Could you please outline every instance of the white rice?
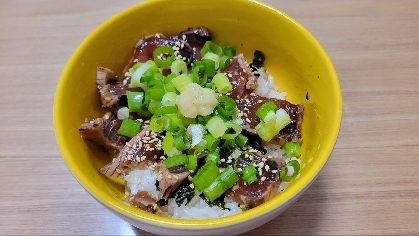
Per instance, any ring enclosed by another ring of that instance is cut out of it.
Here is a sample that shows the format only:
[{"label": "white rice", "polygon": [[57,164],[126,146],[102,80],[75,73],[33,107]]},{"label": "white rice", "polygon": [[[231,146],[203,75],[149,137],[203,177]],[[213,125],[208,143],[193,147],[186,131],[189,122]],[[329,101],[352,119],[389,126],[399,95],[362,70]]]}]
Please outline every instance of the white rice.
[{"label": "white rice", "polygon": [[265,68],[261,67],[263,68],[258,69],[258,72],[260,75],[257,80],[258,84],[258,87],[253,91],[255,94],[269,98],[273,98],[278,99],[285,100],[286,94],[285,92],[280,92],[275,84],[273,76],[268,73]]},{"label": "white rice", "polygon": [[161,194],[157,189],[156,185],[157,176],[156,172],[153,171],[149,169],[145,169],[141,170],[133,170],[127,175],[124,178],[126,185],[127,189],[129,189],[129,193],[133,195],[137,193],[139,191],[149,191],[154,199],[159,199],[161,198]]},{"label": "white rice", "polygon": [[186,201],[179,207],[175,201],[175,199],[169,199],[167,206],[162,207],[163,211],[169,216],[174,218],[187,219],[199,219],[216,218],[223,217],[236,214],[242,212],[242,211],[238,204],[232,201],[228,202],[226,200],[225,209],[218,206],[210,206],[200,197],[198,192],[195,192],[195,195],[186,206]]}]

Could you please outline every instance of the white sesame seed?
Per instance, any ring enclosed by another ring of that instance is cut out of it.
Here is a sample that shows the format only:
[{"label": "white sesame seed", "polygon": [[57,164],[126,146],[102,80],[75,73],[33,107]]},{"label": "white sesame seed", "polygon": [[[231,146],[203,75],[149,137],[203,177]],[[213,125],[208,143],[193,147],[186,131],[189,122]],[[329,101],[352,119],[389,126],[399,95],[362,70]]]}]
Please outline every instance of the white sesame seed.
[{"label": "white sesame seed", "polygon": [[265,181],[266,179],[266,177],[264,175],[261,179],[261,181]]},{"label": "white sesame seed", "polygon": [[275,173],[279,172],[277,171],[279,170],[273,170],[270,172]]}]

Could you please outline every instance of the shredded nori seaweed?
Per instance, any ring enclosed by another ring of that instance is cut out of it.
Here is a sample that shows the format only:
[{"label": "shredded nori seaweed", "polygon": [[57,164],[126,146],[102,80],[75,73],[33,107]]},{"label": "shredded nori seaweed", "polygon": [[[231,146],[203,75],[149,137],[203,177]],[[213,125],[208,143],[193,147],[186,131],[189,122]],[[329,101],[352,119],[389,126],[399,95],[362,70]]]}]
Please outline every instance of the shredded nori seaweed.
[{"label": "shredded nori seaweed", "polygon": [[262,140],[259,136],[255,135],[253,135],[249,132],[243,129],[241,133],[248,138],[248,142],[249,146],[250,146],[255,149],[259,151],[263,154],[266,154],[267,152],[267,151],[262,144]]},{"label": "shredded nori seaweed", "polygon": [[217,206],[223,209],[223,210],[227,209],[230,210],[230,209],[225,207],[225,201],[224,203],[225,194],[223,194],[221,195],[212,202],[211,202],[207,199],[206,198],[202,192],[199,196],[207,203],[210,207]]},{"label": "shredded nori seaweed", "polygon": [[194,189],[193,189],[188,185],[184,186],[182,186],[175,192],[177,192],[176,196],[175,201],[179,207],[182,205],[186,198],[186,202],[185,205],[189,203],[192,198],[194,197],[195,193]]},{"label": "shredded nori seaweed", "polygon": [[121,107],[127,107],[128,105],[127,97],[124,93],[124,95],[119,95],[118,100],[118,106]]},{"label": "shredded nori seaweed", "polygon": [[251,67],[253,72],[257,71],[257,69],[261,68],[263,65],[265,60],[265,56],[264,55],[261,51],[257,50],[254,53],[254,57],[250,66]]}]

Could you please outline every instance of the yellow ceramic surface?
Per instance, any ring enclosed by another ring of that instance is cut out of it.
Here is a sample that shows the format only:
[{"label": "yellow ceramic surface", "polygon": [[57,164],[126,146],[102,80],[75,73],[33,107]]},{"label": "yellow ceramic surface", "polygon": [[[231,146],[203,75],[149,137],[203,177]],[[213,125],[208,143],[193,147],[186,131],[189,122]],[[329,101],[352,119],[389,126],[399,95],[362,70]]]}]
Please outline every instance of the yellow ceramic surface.
[{"label": "yellow ceramic surface", "polygon": [[[89,193],[110,210],[128,222],[147,231],[160,234],[180,234],[187,235],[240,233],[258,226],[277,216],[301,195],[315,178],[327,160],[337,139],[341,116],[342,103],[338,79],[332,64],[326,53],[314,37],[299,24],[285,14],[254,1],[238,0],[221,1],[217,0],[198,1],[194,0],[152,0],[134,6],[116,15],[101,25],[84,40],[71,57],[63,72],[58,85],[54,105],[54,124],[57,140],[65,162],[77,180]],[[231,44],[250,61],[256,48],[266,54],[265,66],[275,78],[280,90],[287,92],[289,102],[305,104],[302,131],[303,135],[302,154],[302,170],[299,178],[293,181],[287,189],[265,204],[237,215],[223,218],[204,220],[181,220],[157,216],[132,207],[125,203],[123,199],[124,192],[122,183],[100,175],[97,170],[111,160],[101,149],[82,139],[78,132],[78,127],[87,118],[101,117],[105,112],[101,106],[95,82],[97,65],[106,67],[120,73],[132,55],[135,43],[141,37],[158,32],[168,35],[177,33],[190,27],[206,26],[210,31],[214,41],[221,45]]]}]

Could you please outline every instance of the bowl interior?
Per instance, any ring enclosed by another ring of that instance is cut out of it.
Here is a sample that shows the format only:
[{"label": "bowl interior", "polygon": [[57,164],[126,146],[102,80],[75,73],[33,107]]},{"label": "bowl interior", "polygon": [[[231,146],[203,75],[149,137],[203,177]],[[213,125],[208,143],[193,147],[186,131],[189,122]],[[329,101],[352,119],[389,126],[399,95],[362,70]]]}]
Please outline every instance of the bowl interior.
[{"label": "bowl interior", "polygon": [[[223,1],[223,5],[217,0],[207,0],[204,4],[198,1],[186,0],[169,1],[163,0],[152,0],[134,6],[115,16],[100,26],[86,38],[71,57],[63,72],[58,85],[54,105],[54,124],[57,140],[65,162],[81,185],[102,203],[121,213],[148,223],[179,227],[207,228],[211,227],[224,226],[255,217],[273,209],[291,198],[312,181],[325,163],[336,141],[341,118],[341,96],[338,80],[332,64],[325,52],[315,39],[300,25],[282,13],[253,1],[237,0]],[[129,206],[123,199],[124,187],[122,181],[104,177],[98,173],[98,169],[110,161],[110,157],[98,147],[82,139],[78,132],[78,127],[87,118],[101,117],[105,112],[101,106],[95,82],[96,74],[96,67],[101,66],[109,68],[115,72],[120,73],[132,55],[134,45],[140,37],[159,32],[168,35],[177,33],[189,27],[205,26],[211,31],[214,41],[221,45],[232,45],[251,62],[254,50],[261,50],[266,56],[265,66],[274,77],[280,90],[288,92],[287,100],[305,105],[302,129],[303,136],[302,153],[302,169],[300,177],[293,181],[286,190],[267,203],[238,215],[220,219],[197,221],[176,220],[153,215]]]}]

